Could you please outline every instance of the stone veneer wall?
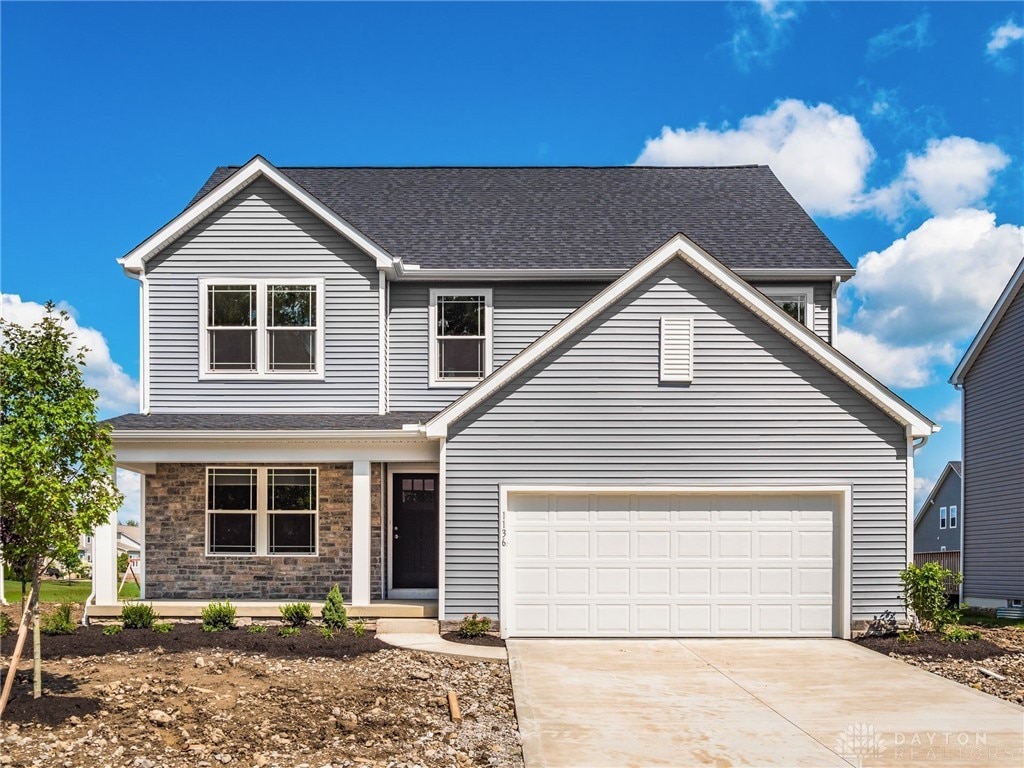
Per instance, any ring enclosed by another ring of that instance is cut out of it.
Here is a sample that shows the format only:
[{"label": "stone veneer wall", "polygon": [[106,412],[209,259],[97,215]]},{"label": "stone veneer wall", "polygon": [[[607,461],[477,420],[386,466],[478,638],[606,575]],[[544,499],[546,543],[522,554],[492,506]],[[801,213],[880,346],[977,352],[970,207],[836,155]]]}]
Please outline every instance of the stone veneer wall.
[{"label": "stone veneer wall", "polygon": [[[205,556],[206,499],[205,464],[161,464],[146,478],[145,509],[146,592],[148,599],[215,599],[322,600],[333,585],[337,582],[347,602],[351,600],[352,464],[318,464],[319,500],[319,555],[315,557],[263,556]],[[381,545],[382,529],[381,464],[371,465],[371,598],[381,599],[382,570]],[[250,464],[236,466],[267,466]]]}]

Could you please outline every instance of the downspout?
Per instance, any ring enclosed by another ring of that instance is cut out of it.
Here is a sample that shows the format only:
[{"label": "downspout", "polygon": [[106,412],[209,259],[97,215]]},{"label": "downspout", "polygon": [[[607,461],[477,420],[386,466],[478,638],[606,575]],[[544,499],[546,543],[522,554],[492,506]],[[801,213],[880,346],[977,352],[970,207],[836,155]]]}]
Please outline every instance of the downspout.
[{"label": "downspout", "polygon": [[961,392],[961,471],[960,475],[961,483],[960,512],[960,573],[962,578],[958,587],[958,602],[960,606],[964,605],[965,598],[964,587],[965,561],[965,550],[964,543],[965,539],[966,513],[967,467],[965,448],[966,450],[966,394],[964,382],[953,384],[955,390]]}]

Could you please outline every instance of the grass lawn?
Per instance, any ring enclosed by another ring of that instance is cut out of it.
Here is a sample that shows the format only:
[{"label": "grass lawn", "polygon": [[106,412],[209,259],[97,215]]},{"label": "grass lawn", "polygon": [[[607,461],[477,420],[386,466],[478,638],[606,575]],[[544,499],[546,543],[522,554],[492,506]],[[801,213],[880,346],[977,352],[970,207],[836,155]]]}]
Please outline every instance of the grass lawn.
[{"label": "grass lawn", "polygon": [[[69,584],[68,580],[59,580],[42,580],[41,585],[41,594],[40,599],[42,603],[84,603],[91,591],[91,580],[72,580]],[[12,605],[20,603],[22,598],[21,582],[7,579],[5,583],[5,597]],[[130,580],[124,586],[119,596],[123,600],[137,598],[139,593],[138,586]]]},{"label": "grass lawn", "polygon": [[997,618],[991,614],[977,613],[967,611],[962,614],[961,623],[965,625],[974,625],[988,628],[1005,627],[1015,627],[1024,628],[1024,620],[1020,619],[1002,618]]}]

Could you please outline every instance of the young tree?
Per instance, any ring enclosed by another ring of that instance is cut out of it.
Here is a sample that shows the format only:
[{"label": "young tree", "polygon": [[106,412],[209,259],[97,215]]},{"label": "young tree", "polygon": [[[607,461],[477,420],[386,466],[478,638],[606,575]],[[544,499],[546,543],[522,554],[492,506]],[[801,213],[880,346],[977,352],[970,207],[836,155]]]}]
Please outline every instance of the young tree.
[{"label": "young tree", "polygon": [[48,302],[45,316],[30,329],[0,319],[0,483],[2,548],[5,560],[32,580],[29,610],[33,620],[34,668],[34,697],[41,696],[41,666],[39,620],[39,580],[46,567],[76,547],[80,533],[90,534],[118,508],[122,500],[113,476],[114,457],[108,428],[96,422],[96,390],[86,387],[83,380],[84,349],[72,350],[72,337],[65,327],[68,315]]}]

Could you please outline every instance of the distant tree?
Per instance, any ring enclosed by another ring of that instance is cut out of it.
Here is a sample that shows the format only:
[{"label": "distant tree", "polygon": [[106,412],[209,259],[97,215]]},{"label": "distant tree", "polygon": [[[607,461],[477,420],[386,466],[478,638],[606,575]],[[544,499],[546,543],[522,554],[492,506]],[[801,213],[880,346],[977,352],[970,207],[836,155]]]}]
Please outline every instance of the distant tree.
[{"label": "distant tree", "polygon": [[48,564],[67,559],[76,548],[80,534],[90,534],[118,508],[123,498],[113,478],[114,456],[108,428],[97,422],[96,401],[98,393],[83,383],[84,349],[72,350],[72,337],[66,328],[67,312],[58,312],[52,302],[47,304],[45,316],[29,329],[0,319],[0,482],[2,546],[5,560],[33,583],[29,608],[33,621],[34,669],[34,697],[42,694],[39,619],[39,581]]},{"label": "distant tree", "polygon": [[119,574],[125,573],[128,569],[130,562],[129,553],[123,552],[118,554],[117,559],[117,570]]},{"label": "distant tree", "polygon": [[122,522],[121,521],[121,525],[132,527],[139,527],[140,524],[138,520],[134,519],[129,519]]}]

